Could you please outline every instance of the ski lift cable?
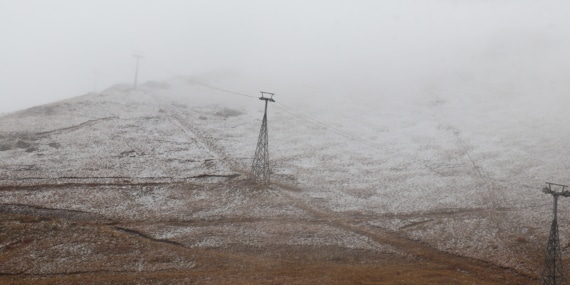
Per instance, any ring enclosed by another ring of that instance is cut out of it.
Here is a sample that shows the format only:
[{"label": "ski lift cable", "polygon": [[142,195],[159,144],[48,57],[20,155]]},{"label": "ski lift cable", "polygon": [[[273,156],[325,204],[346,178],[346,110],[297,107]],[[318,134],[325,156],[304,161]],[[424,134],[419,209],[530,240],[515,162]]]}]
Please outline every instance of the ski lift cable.
[{"label": "ski lift cable", "polygon": [[[309,123],[322,128],[327,131],[343,137],[350,140],[360,142],[372,147],[380,147],[373,142],[355,136],[347,133],[334,127],[329,124],[320,121],[303,114],[293,111],[293,108],[289,107],[283,103],[277,102],[277,107],[290,115]],[[185,79],[187,84],[193,84],[201,86],[210,89],[238,96],[246,97],[251,98],[257,98],[259,97],[231,90],[205,83],[195,79]],[[172,76],[178,76],[173,73],[168,71],[162,67],[158,67],[154,62],[148,62],[156,68],[157,67],[163,72],[168,74]]]}]

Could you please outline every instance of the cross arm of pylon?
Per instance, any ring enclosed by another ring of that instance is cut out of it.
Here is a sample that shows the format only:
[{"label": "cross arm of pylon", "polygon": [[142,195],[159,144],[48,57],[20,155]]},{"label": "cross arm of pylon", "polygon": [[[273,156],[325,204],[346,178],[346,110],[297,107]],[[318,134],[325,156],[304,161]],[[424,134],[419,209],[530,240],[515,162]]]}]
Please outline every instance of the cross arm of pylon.
[{"label": "cross arm of pylon", "polygon": [[[550,194],[556,196],[570,197],[570,191],[567,190],[569,186],[555,183],[546,182],[547,186],[545,186],[542,190],[542,192],[546,194]],[[561,188],[561,191],[556,191],[552,190],[553,186],[559,188]]]},{"label": "cross arm of pylon", "polygon": [[[274,101],[273,96],[276,94],[272,93],[263,91],[260,91],[262,95],[260,95],[262,96],[258,99],[272,102],[275,102],[275,99]],[[267,95],[270,97],[265,97],[265,95]]]}]

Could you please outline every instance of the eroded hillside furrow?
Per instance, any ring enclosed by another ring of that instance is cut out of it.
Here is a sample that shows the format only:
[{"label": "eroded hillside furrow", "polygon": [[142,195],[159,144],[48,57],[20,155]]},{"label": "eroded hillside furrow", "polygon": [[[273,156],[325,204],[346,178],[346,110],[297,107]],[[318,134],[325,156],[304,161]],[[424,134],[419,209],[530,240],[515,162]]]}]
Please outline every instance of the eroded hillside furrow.
[{"label": "eroded hillside furrow", "polygon": [[162,110],[164,110],[167,120],[180,129],[181,129],[188,139],[196,142],[199,146],[218,158],[222,163],[226,164],[232,172],[236,172],[247,176],[249,173],[243,169],[241,164],[224,150],[213,138],[209,137],[198,127],[190,122],[182,112],[174,105],[165,103],[164,99],[152,94],[151,98],[153,98],[156,103],[160,105]]},{"label": "eroded hillside furrow", "polygon": [[174,120],[183,128],[186,133],[190,133],[206,148],[212,153],[216,154],[219,157],[226,163],[228,164],[230,169],[235,172],[239,172],[243,174],[248,173],[242,167],[242,165],[230,155],[219,145],[212,139],[203,134],[204,132],[194,125],[190,123],[181,115],[175,112],[172,118]]},{"label": "eroded hillside furrow", "polygon": [[35,135],[40,137],[59,133],[64,132],[76,130],[85,127],[90,126],[99,122],[111,120],[120,118],[116,116],[112,116],[114,117],[108,117],[90,120],[87,121],[73,126],[56,129],[48,131],[40,132],[36,133]]},{"label": "eroded hillside furrow", "polygon": [[168,244],[177,246],[184,247],[184,245],[177,242],[165,239],[157,239],[149,236],[139,231],[122,227],[115,226],[113,229],[127,234],[136,236],[150,241]]},{"label": "eroded hillside furrow", "polygon": [[506,198],[502,195],[497,186],[494,180],[483,168],[480,163],[473,158],[472,148],[468,146],[466,141],[460,136],[459,132],[454,132],[458,146],[464,149],[466,155],[471,165],[477,176],[482,182],[485,186],[489,201],[494,207],[499,207],[503,206],[507,204]]}]

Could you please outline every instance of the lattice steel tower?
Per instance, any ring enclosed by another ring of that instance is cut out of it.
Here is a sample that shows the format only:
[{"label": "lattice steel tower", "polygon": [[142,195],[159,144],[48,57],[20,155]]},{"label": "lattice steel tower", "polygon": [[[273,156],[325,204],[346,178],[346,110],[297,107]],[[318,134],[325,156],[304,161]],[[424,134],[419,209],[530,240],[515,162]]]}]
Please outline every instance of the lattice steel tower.
[{"label": "lattice steel tower", "polygon": [[[565,280],[563,274],[563,268],[561,252],[559,238],[557,220],[557,204],[559,196],[568,197],[570,196],[570,192],[565,189],[569,186],[546,182],[547,186],[542,189],[545,194],[551,194],[553,197],[553,220],[551,226],[549,239],[547,244],[544,267],[542,273],[542,280],[544,285],[557,285],[564,284]],[[553,186],[562,189],[558,192],[552,190]]]},{"label": "lattice steel tower", "polygon": [[[275,95],[273,93],[265,92],[261,91],[262,96],[258,99],[265,101],[265,109],[261,128],[256,149],[255,154],[252,165],[252,178],[264,184],[269,184],[270,182],[269,152],[268,143],[267,113],[268,102],[276,102],[271,98]],[[268,95],[271,97],[266,97],[263,95]]]}]

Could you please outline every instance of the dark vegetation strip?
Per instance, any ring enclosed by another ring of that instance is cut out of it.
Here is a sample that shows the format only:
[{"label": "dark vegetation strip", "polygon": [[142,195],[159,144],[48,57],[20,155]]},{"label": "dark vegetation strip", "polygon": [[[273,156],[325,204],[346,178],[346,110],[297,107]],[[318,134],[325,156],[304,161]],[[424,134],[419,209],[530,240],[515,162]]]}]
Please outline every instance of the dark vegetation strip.
[{"label": "dark vegetation strip", "polygon": [[62,180],[66,179],[71,180],[77,180],[100,179],[126,179],[130,180],[134,179],[145,180],[143,179],[154,180],[164,179],[179,180],[187,179],[204,178],[213,177],[228,178],[232,179],[237,177],[242,174],[229,174],[225,175],[221,174],[199,174],[199,175],[187,177],[171,177],[165,176],[145,177],[123,176],[92,176],[88,177],[70,176],[65,176],[53,178],[47,177],[34,177],[12,178],[0,178],[0,181],[17,181],[40,180]]},{"label": "dark vegetation strip", "polygon": [[[239,177],[242,174],[230,174],[226,175],[218,174],[202,174],[194,176],[178,178],[170,177],[71,177],[49,178],[27,178],[11,179],[11,181],[50,180],[59,182],[19,185],[0,185],[0,191],[23,190],[35,189],[48,187],[53,188],[62,188],[74,186],[89,187],[114,186],[154,186],[163,185],[186,184],[188,180],[196,179],[217,178],[225,178],[229,180]],[[97,182],[67,182],[70,180],[96,180],[98,179],[106,179],[123,180],[121,181]],[[140,182],[133,182],[130,180],[164,180],[166,181]],[[61,182],[57,181],[59,180],[64,180]]]},{"label": "dark vegetation strip", "polygon": [[217,225],[230,225],[252,223],[273,222],[277,223],[312,224],[316,222],[314,220],[310,220],[298,218],[285,218],[279,217],[275,218],[269,217],[239,217],[233,218],[227,217],[229,218],[203,219],[205,218],[197,219],[176,220],[174,219],[163,221],[153,221],[141,220],[129,221],[128,225],[134,226],[139,225],[146,225],[144,226],[154,225],[186,226],[199,227],[207,227]]},{"label": "dark vegetation strip", "polygon": [[98,182],[91,183],[77,182],[75,183],[71,182],[66,183],[41,184],[21,185],[10,185],[0,186],[0,191],[25,190],[39,190],[43,188],[56,188],[79,187],[86,187],[91,188],[113,186],[157,186],[162,185],[185,184],[182,182],[146,182],[136,183],[120,182],[96,183]]},{"label": "dark vegetation strip", "polygon": [[43,218],[58,218],[73,221],[97,221],[99,222],[108,220],[103,217],[97,214],[92,213],[83,211],[67,209],[58,209],[36,206],[20,204],[0,204],[0,213],[13,214],[36,217]]},{"label": "dark vegetation strip", "polygon": [[[62,276],[67,276],[87,274],[114,273],[141,273],[137,270],[94,270],[92,271],[79,271],[65,272],[43,273],[26,273],[22,272],[14,273],[4,272],[0,272],[0,276],[28,276],[33,277]],[[146,270],[146,272],[177,272],[177,270],[167,269],[159,269],[150,271]]]}]

